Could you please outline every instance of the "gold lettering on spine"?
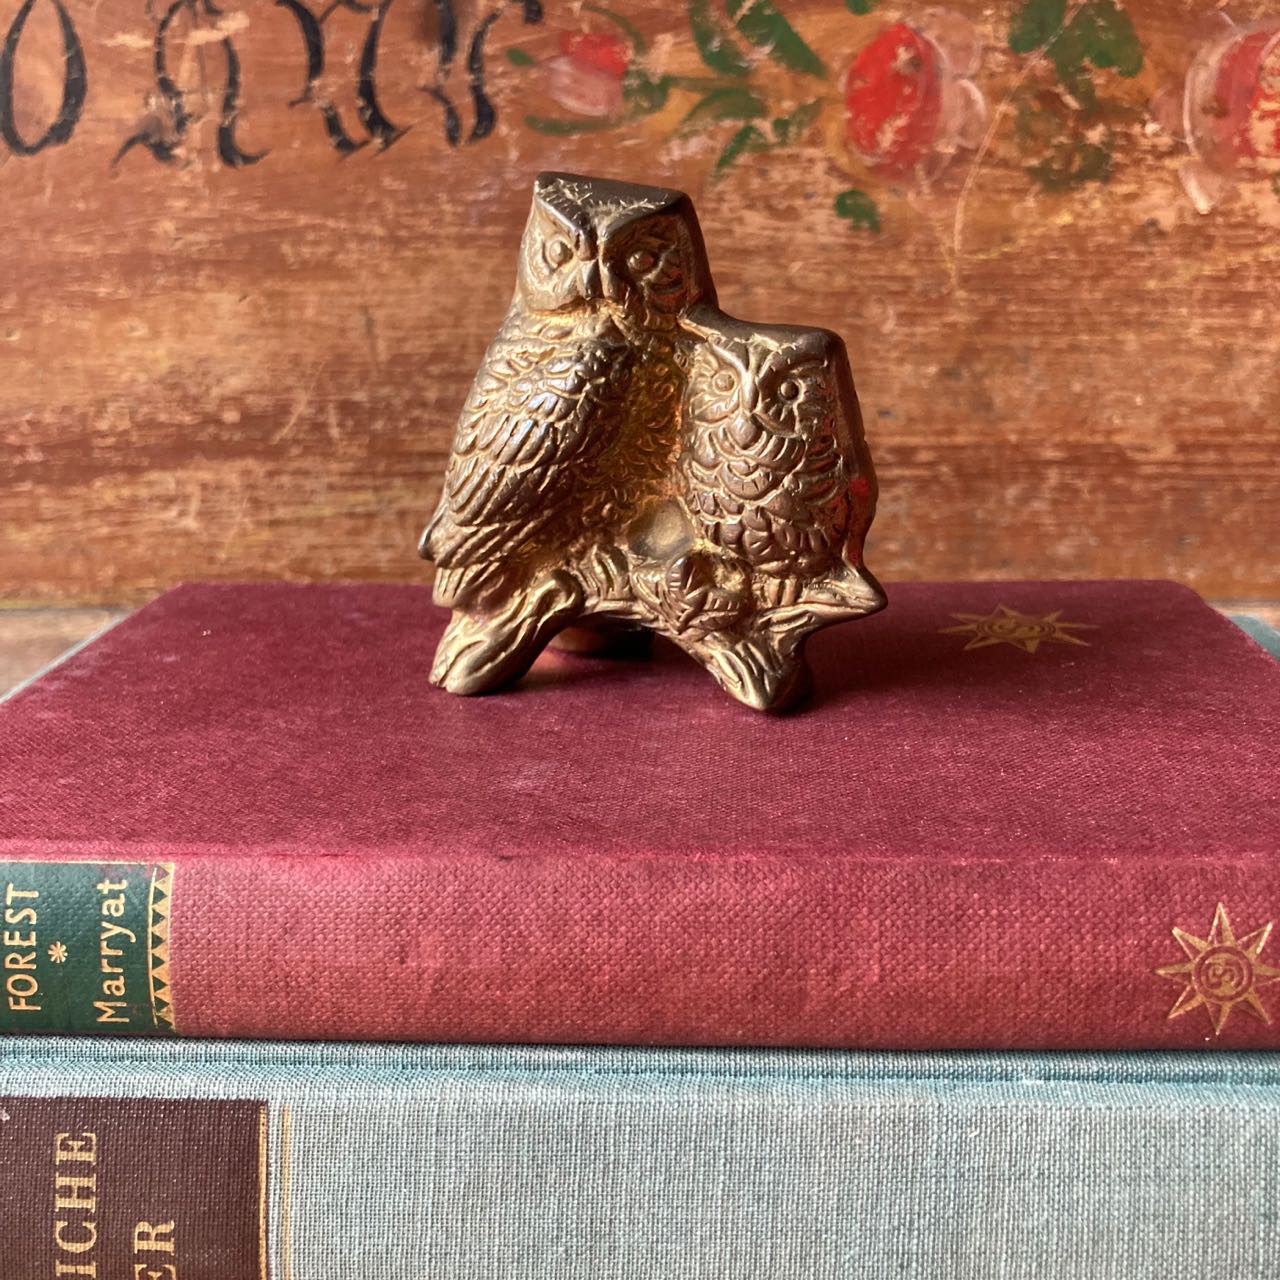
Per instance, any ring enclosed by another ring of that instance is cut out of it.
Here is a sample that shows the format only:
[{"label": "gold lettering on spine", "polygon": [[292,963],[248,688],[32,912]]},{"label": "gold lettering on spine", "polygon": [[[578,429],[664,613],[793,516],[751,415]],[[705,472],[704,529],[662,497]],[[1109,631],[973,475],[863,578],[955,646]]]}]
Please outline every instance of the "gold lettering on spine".
[{"label": "gold lettering on spine", "polygon": [[[99,936],[100,970],[104,975],[124,975],[124,967],[111,962],[126,955],[123,947],[108,945],[115,940],[122,940],[136,946],[138,938],[134,932],[123,926],[111,923],[106,917],[118,919],[125,915],[127,908],[126,891],[129,885],[128,879],[115,881],[105,878],[94,886],[100,895],[100,913],[102,917]],[[97,1013],[96,1022],[100,1024],[130,1025],[130,1017],[126,1011],[121,1017],[120,1011],[128,1008],[126,981],[123,976],[108,976],[100,982],[100,992],[105,998],[92,1004]]]},{"label": "gold lettering on spine", "polygon": [[104,921],[101,928],[102,954],[119,956],[124,954],[123,950],[106,947],[106,942],[123,935],[130,944],[136,945],[137,939],[136,934],[123,926],[110,924]]},{"label": "gold lettering on spine", "polygon": [[[156,1225],[145,1221],[135,1223],[132,1239],[132,1250],[134,1254],[158,1252],[173,1255],[176,1250],[174,1235],[176,1223],[172,1220]],[[133,1263],[132,1275],[136,1280],[178,1280],[177,1264],[147,1261]]]},{"label": "gold lettering on spine", "polygon": [[54,1242],[60,1249],[73,1254],[85,1253],[93,1248],[97,1240],[97,1230],[95,1221],[84,1219],[79,1224],[79,1229],[87,1233],[87,1238],[75,1241],[67,1239],[65,1233],[72,1224],[66,1220],[55,1220]]},{"label": "gold lettering on spine", "polygon": [[133,1249],[134,1253],[159,1251],[169,1253],[175,1253],[175,1245],[173,1238],[176,1223],[172,1220],[166,1223],[155,1225],[145,1221],[136,1223],[133,1234]]},{"label": "gold lettering on spine", "polygon": [[69,1133],[58,1133],[55,1139],[55,1161],[59,1163],[70,1161],[81,1161],[96,1164],[97,1154],[97,1135],[93,1132],[85,1132],[76,1139],[72,1139]]},{"label": "gold lettering on spine", "polygon": [[[98,1237],[96,1218],[96,1167],[92,1173],[82,1169],[73,1174],[61,1172],[57,1167],[64,1164],[97,1166],[98,1138],[96,1132],[83,1132],[74,1137],[68,1132],[61,1132],[54,1135],[55,1191],[54,1214],[77,1210],[83,1212],[78,1219],[55,1217],[53,1225],[53,1242],[58,1253],[76,1256],[90,1253],[96,1245]],[[54,1275],[97,1277],[96,1258],[83,1258],[74,1262],[55,1256]]]},{"label": "gold lettering on spine", "polygon": [[96,1176],[73,1177],[66,1175],[58,1175],[55,1179],[55,1209],[61,1211],[72,1209],[84,1209],[90,1213],[96,1212]]},{"label": "gold lettering on spine", "polygon": [[31,926],[26,933],[7,927],[0,936],[4,951],[5,991],[8,1009],[15,1012],[42,1012],[42,1005],[34,1001],[39,993],[39,981],[33,974],[36,968],[38,909],[33,903],[39,898],[39,891],[19,889],[13,882],[7,882],[4,895],[3,923],[7,926]]}]

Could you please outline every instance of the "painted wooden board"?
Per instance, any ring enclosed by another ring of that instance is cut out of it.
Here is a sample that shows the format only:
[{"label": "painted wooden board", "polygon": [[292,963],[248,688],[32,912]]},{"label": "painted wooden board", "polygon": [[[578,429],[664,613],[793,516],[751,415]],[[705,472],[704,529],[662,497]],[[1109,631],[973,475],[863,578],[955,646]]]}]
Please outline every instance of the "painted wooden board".
[{"label": "painted wooden board", "polygon": [[82,643],[119,619],[119,611],[91,608],[0,608],[0,697],[56,660],[74,646]]},{"label": "painted wooden board", "polygon": [[826,324],[847,337],[883,489],[867,560],[883,577],[1171,575],[1219,598],[1275,595],[1280,499],[1280,13],[1256,0],[1223,11],[1173,0],[958,0],[947,10],[866,0],[692,0],[689,4],[345,0],[4,0],[0,5],[0,216],[8,263],[0,289],[0,598],[130,601],[180,579],[276,576],[421,579],[413,542],[434,502],[454,420],[481,353],[505,309],[532,174],[559,167],[679,185],[696,195],[724,305],[755,319]]}]

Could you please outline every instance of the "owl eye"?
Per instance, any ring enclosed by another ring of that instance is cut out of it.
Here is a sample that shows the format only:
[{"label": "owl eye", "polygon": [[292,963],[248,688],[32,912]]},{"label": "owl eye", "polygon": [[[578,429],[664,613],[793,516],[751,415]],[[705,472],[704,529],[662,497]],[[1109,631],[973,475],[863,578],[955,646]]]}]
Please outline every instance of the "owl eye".
[{"label": "owl eye", "polygon": [[731,372],[723,370],[713,376],[711,383],[712,388],[720,393],[733,391],[736,385],[736,380]]},{"label": "owl eye", "polygon": [[778,384],[777,391],[779,398],[785,401],[794,401],[800,396],[801,390],[799,382],[793,378],[785,378]]},{"label": "owl eye", "polygon": [[654,267],[657,261],[657,256],[652,251],[645,249],[637,249],[628,254],[627,265],[633,273],[640,274],[646,273]]},{"label": "owl eye", "polygon": [[566,240],[558,238],[550,241],[543,252],[547,262],[553,269],[561,267],[571,259],[573,255],[572,247]]}]

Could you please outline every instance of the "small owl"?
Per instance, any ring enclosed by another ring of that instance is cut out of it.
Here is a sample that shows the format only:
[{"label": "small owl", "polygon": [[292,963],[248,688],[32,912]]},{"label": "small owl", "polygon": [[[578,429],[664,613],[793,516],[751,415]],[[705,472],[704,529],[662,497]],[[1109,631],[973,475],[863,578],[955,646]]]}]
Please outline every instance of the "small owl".
[{"label": "small owl", "polygon": [[457,427],[440,503],[420,542],[420,553],[437,564],[435,600],[455,611],[438,651],[431,679],[455,693],[479,693],[519,677],[554,633],[592,608],[591,586],[574,567],[596,544],[609,543],[676,452],[683,377],[678,358],[681,321],[691,306],[716,300],[692,203],[680,192],[562,174],[541,174],[535,182],[533,203],[520,251],[516,292],[509,313],[482,361]]},{"label": "small owl", "polygon": [[775,705],[801,674],[803,641],[817,626],[870,613],[884,605],[883,592],[862,565],[862,544],[874,512],[876,487],[844,344],[835,334],[820,329],[749,324],[702,306],[688,316],[685,328],[699,339],[691,355],[683,413],[678,496],[696,543],[680,564],[667,570],[667,580],[702,584],[739,582],[739,608],[723,606],[729,639],[746,637],[753,652],[744,675],[737,652],[705,637],[714,651],[723,651],[731,669],[712,669],[719,678],[730,677],[731,692],[754,705]]}]

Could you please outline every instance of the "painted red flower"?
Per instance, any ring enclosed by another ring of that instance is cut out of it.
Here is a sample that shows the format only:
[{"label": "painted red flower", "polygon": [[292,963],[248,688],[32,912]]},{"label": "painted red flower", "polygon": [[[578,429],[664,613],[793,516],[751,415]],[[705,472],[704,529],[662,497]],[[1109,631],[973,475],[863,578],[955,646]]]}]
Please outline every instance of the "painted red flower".
[{"label": "painted red flower", "polygon": [[619,112],[623,101],[623,81],[631,63],[631,49],[623,39],[611,32],[566,32],[560,36],[560,54],[546,62],[548,92],[561,107],[576,114],[595,117],[608,117]]},{"label": "painted red flower", "polygon": [[1280,23],[1273,19],[1244,29],[1233,29],[1202,52],[1186,80],[1185,107],[1188,140],[1200,159],[1218,173],[1244,177],[1280,173]]},{"label": "painted red flower", "polygon": [[582,70],[599,72],[621,82],[628,68],[630,59],[629,49],[621,38],[609,32],[564,32],[560,38],[560,53]]},{"label": "painted red flower", "polygon": [[932,42],[901,21],[885,29],[857,54],[845,81],[846,138],[870,167],[882,173],[900,176],[909,173],[929,155],[937,129],[941,97],[938,53]]},{"label": "painted red flower", "polygon": [[976,68],[981,46],[968,21],[943,11],[934,11],[937,32],[898,22],[884,29],[856,55],[844,83],[846,140],[869,168],[890,177],[904,177],[923,168],[941,168],[959,147],[975,145],[987,123],[985,101],[968,76]]}]

